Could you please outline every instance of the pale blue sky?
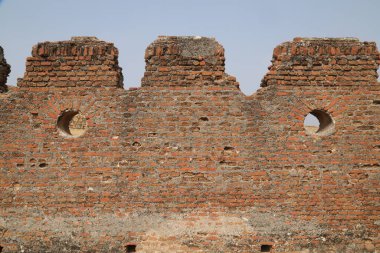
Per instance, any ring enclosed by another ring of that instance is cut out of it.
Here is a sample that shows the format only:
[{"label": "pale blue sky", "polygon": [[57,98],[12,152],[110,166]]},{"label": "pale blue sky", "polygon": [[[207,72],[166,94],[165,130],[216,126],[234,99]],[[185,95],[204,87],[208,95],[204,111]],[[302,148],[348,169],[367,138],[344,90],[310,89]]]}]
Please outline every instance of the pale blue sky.
[{"label": "pale blue sky", "polygon": [[8,84],[15,85],[17,78],[22,77],[25,70],[25,58],[30,55],[32,46],[38,42],[68,40],[72,36],[96,36],[100,39],[114,43],[120,52],[119,61],[123,70],[125,87],[138,87],[144,71],[144,50],[158,35],[196,35],[214,37],[225,47],[227,73],[236,76],[241,85],[241,90],[248,96],[258,89],[260,82],[270,64],[273,48],[282,42],[291,40],[295,37],[357,37],[363,41],[374,41],[380,44],[380,0],[273,0],[269,1],[235,0],[107,0],[0,0],[0,44],[5,50],[5,56],[12,69]]}]

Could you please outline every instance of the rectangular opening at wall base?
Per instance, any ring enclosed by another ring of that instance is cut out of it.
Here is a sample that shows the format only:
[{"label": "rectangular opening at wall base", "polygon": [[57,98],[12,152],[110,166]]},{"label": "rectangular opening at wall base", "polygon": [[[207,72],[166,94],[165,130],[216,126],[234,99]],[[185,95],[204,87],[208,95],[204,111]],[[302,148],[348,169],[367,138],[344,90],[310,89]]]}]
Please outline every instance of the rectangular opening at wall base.
[{"label": "rectangular opening at wall base", "polygon": [[263,244],[262,246],[261,244],[261,252],[271,252],[272,248],[272,245],[267,244]]},{"label": "rectangular opening at wall base", "polygon": [[134,244],[129,244],[127,245],[126,245],[125,249],[127,250],[124,252],[128,253],[132,253],[136,252],[136,245]]}]

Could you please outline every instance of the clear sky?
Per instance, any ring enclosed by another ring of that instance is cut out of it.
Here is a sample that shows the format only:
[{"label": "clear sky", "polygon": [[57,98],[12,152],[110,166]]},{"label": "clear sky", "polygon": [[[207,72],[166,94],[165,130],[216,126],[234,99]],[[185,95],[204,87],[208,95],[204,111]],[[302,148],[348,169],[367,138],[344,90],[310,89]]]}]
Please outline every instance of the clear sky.
[{"label": "clear sky", "polygon": [[102,0],[0,0],[0,45],[5,49],[5,56],[12,69],[7,85],[16,85],[17,78],[22,77],[25,70],[25,58],[31,55],[32,46],[39,42],[67,40],[72,36],[96,36],[100,39],[114,43],[119,50],[119,62],[123,70],[125,87],[138,87],[144,71],[144,50],[158,35],[194,35],[214,37],[223,45],[226,51],[226,72],[237,77],[243,92],[248,95],[257,90],[271,60],[273,48],[280,43],[291,40],[295,37],[357,37],[363,41],[375,41],[380,46],[380,0],[264,0],[260,1],[250,0]]}]

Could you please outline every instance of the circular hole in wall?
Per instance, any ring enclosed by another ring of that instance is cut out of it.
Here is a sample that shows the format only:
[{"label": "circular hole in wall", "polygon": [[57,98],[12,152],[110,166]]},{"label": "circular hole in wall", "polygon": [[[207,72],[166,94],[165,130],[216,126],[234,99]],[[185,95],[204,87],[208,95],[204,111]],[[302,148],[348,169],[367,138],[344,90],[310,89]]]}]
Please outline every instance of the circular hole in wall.
[{"label": "circular hole in wall", "polygon": [[333,133],[335,129],[335,125],[333,120],[330,115],[326,112],[321,110],[312,110],[305,118],[304,123],[304,127],[307,133],[310,134],[322,136],[326,136],[331,134]]},{"label": "circular hole in wall", "polygon": [[78,111],[70,110],[66,110],[58,117],[57,126],[58,130],[65,136],[72,137],[78,137],[82,135],[86,132],[87,126],[87,124],[85,116],[83,115]]}]

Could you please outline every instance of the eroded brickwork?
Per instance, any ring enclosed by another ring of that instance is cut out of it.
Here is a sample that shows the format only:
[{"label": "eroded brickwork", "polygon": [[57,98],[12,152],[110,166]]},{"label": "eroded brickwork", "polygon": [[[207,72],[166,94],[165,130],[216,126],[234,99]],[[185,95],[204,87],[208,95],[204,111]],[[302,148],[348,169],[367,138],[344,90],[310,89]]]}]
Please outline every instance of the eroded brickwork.
[{"label": "eroded brickwork", "polygon": [[71,87],[75,86],[86,87],[113,86],[122,86],[122,78],[121,69],[118,65],[118,51],[112,44],[101,41],[94,37],[74,37],[70,40],[53,43],[47,42],[40,43],[33,47],[32,52],[32,56],[27,58],[26,67],[26,71],[23,79],[17,85],[21,87]]},{"label": "eroded brickwork", "polygon": [[[354,39],[297,39],[275,48],[273,63],[263,82],[263,87],[251,96],[246,96],[239,90],[237,80],[224,72],[224,48],[214,39],[194,37],[160,37],[147,48],[145,56],[147,65],[140,89],[122,90],[120,69],[117,64],[117,51],[112,44],[89,38],[54,43],[46,42],[34,47],[32,57],[27,59],[27,70],[18,87],[1,94],[0,185],[1,189],[0,244],[5,252],[129,252],[210,252],[377,252],[380,248],[379,230],[380,226],[380,147],[380,84],[376,82],[379,54],[374,43],[364,43]],[[304,117],[314,111],[323,125],[333,126],[327,131],[308,132],[304,127]],[[338,62],[347,59],[347,65]]]},{"label": "eroded brickwork", "polygon": [[2,47],[0,45],[0,93],[6,91],[6,86],[7,78],[10,72],[10,66],[11,65],[7,64],[5,57],[4,59],[4,52]]},{"label": "eroded brickwork", "polygon": [[156,41],[149,45],[145,52],[146,70],[142,82],[142,86],[166,86],[170,85],[181,86],[188,86],[190,82],[193,85],[233,85],[238,86],[236,78],[229,76],[225,73],[224,54],[224,49],[215,39],[202,37],[190,37],[160,36]]},{"label": "eroded brickwork", "polygon": [[286,42],[278,46],[274,49],[272,63],[267,74],[263,80],[262,87],[273,84],[282,85],[337,85],[342,84],[346,85],[371,84],[377,82],[377,71],[379,63],[379,53],[374,42],[361,42],[355,38],[344,38],[340,39],[328,38],[321,39],[317,38],[296,38],[291,42]]}]

